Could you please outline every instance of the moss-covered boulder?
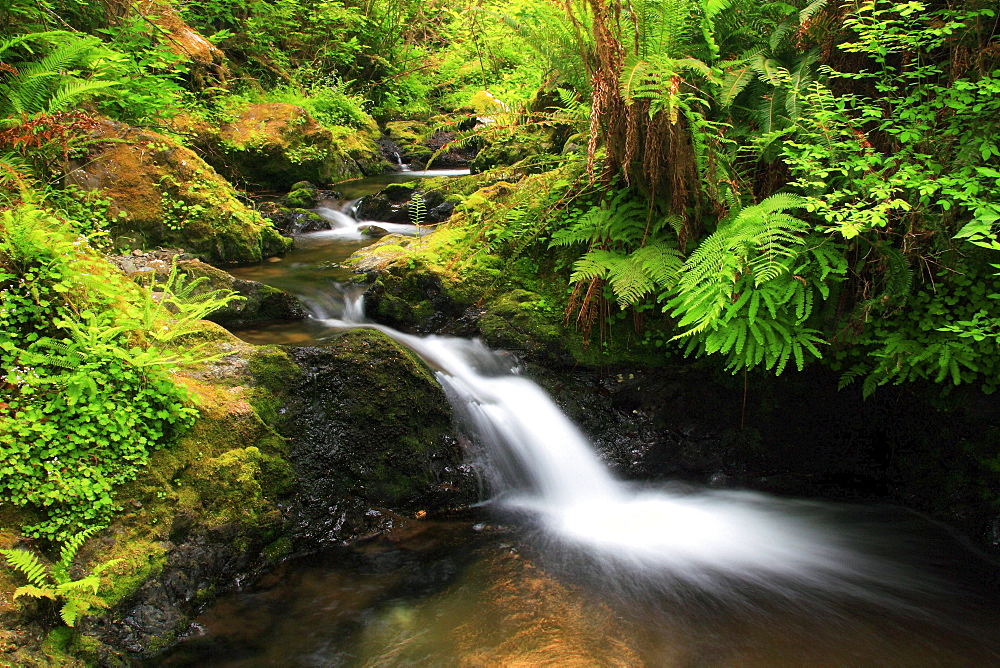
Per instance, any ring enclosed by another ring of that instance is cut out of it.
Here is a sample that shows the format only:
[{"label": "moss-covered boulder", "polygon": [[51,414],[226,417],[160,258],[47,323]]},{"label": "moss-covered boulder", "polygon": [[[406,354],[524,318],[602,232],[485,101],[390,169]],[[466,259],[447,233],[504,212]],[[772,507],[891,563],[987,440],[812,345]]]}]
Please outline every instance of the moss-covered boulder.
[{"label": "moss-covered boulder", "polygon": [[303,107],[287,103],[264,103],[248,105],[236,111],[229,120],[216,127],[191,116],[179,117],[172,122],[178,132],[185,134],[199,153],[222,174],[232,181],[246,187],[287,190],[300,181],[322,184],[381,173],[388,168],[376,145],[377,128],[355,129],[340,127],[326,128],[317,123]]},{"label": "moss-covered boulder", "polygon": [[303,372],[299,386],[293,389],[279,429],[292,440],[292,459],[299,484],[296,508],[299,541],[320,542],[345,534],[359,534],[372,529],[367,511],[373,507],[411,512],[457,505],[475,500],[475,486],[469,471],[462,466],[463,455],[451,434],[451,411],[442,389],[422,361],[384,334],[370,330],[352,330],[326,346],[291,349],[292,356]]},{"label": "moss-covered boulder", "polygon": [[291,246],[291,240],[280,235],[271,224],[239,200],[231,185],[196,154],[165,135],[111,121],[101,121],[93,132],[94,146],[86,157],[67,172],[67,181],[89,190],[100,191],[112,204],[110,213],[115,218],[110,231],[120,247],[130,248],[180,247],[214,263],[250,263],[284,252]]},{"label": "moss-covered boulder", "polygon": [[310,209],[316,207],[319,194],[319,188],[308,181],[302,181],[292,184],[288,193],[281,198],[281,204],[289,208]]},{"label": "moss-covered boulder", "polygon": [[358,219],[408,224],[415,221],[411,213],[411,205],[416,194],[422,201],[422,215],[418,217],[417,224],[436,224],[448,219],[454,210],[454,203],[445,200],[443,193],[423,187],[420,181],[414,181],[409,183],[393,184],[376,193],[363,197],[358,205],[356,213]]}]

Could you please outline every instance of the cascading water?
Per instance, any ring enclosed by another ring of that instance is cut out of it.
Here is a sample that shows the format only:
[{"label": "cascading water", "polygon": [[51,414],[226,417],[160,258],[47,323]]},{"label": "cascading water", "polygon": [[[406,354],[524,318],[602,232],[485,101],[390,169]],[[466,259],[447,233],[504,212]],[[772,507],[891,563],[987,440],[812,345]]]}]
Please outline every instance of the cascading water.
[{"label": "cascading water", "polygon": [[363,239],[364,235],[361,230],[368,226],[376,226],[390,233],[410,235],[416,235],[419,231],[416,226],[408,224],[358,220],[354,216],[356,209],[356,202],[351,201],[345,206],[343,211],[327,207],[320,207],[314,210],[318,215],[331,224],[331,230],[314,233],[318,237],[327,236],[331,238],[343,241],[357,241]]},{"label": "cascading water", "polygon": [[860,597],[884,603],[896,600],[885,595],[885,587],[937,589],[937,584],[875,554],[887,547],[845,527],[834,527],[827,516],[832,512],[822,504],[781,500],[758,493],[710,490],[680,492],[639,487],[617,480],[600,461],[588,440],[539,386],[519,374],[511,359],[488,349],[479,341],[440,336],[411,336],[363,319],[363,297],[356,292],[341,318],[326,318],[325,325],[337,328],[369,327],[383,332],[419,354],[434,370],[467,433],[486,450],[497,506],[531,516],[549,541],[580,550],[606,565],[608,573],[686,583],[717,591],[731,588],[735,580],[792,592],[806,589]]},{"label": "cascading water", "polygon": [[327,554],[289,561],[257,588],[228,595],[200,617],[195,631],[163,665],[237,667],[281,665],[615,665],[747,667],[889,665],[910,667],[1000,665],[1000,612],[997,567],[941,527],[907,511],[784,500],[756,493],[631,484],[612,475],[577,428],[539,387],[519,373],[514,359],[471,340],[406,335],[364,320],[361,286],[337,284],[347,278],[337,264],[360,246],[355,200],[338,212],[321,211],[338,229],[304,235],[283,262],[244,269],[243,277],[275,284],[297,295],[313,311],[312,319],[240,334],[252,342],[316,345],[337,336],[335,329],[366,327],[381,330],[421,356],[434,371],[454,407],[459,429],[471,442],[494,494],[487,507],[403,523],[395,530]]}]

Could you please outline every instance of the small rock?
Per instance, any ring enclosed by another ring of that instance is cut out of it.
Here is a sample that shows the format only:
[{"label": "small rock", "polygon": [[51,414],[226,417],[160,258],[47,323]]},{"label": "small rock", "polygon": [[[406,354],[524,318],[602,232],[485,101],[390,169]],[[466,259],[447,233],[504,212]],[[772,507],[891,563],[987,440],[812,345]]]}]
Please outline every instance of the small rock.
[{"label": "small rock", "polygon": [[378,226],[372,225],[368,225],[359,228],[360,233],[365,236],[375,238],[379,238],[387,235],[388,231]]},{"label": "small rock", "polygon": [[267,262],[272,263],[281,262],[282,258],[277,256],[273,256],[269,258],[268,257]]}]

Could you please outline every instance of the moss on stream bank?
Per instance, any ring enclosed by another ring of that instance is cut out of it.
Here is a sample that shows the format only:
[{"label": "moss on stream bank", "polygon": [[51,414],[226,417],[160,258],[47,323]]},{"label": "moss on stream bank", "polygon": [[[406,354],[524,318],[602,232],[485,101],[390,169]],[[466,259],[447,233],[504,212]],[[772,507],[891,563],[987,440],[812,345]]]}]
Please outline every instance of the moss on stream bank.
[{"label": "moss on stream bank", "polygon": [[[665,362],[663,351],[655,346],[657,324],[640,332],[623,318],[612,322],[607,329],[592,337],[576,328],[576,321],[565,316],[571,298],[567,253],[549,249],[544,239],[544,223],[521,217],[516,212],[533,208],[550,196],[554,187],[565,188],[572,175],[557,171],[532,175],[524,165],[453,179],[427,179],[417,188],[440,193],[456,206],[454,215],[421,239],[392,234],[359,251],[345,264],[367,274],[371,285],[365,297],[368,316],[404,331],[451,333],[466,336],[479,335],[491,346],[529,353],[548,360],[597,366],[634,363],[656,366]],[[538,226],[527,242],[512,246],[511,226]]]}]

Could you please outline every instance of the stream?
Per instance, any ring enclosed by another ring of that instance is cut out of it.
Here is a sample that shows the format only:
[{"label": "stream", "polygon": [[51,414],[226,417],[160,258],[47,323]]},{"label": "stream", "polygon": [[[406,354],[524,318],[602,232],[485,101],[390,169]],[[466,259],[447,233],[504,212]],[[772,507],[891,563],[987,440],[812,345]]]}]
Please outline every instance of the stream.
[{"label": "stream", "polygon": [[438,336],[416,337],[365,320],[362,297],[338,263],[367,242],[353,238],[356,224],[344,211],[320,212],[338,228],[301,236],[284,261],[236,270],[235,275],[268,283],[298,295],[313,313],[312,319],[236,332],[249,342],[313,345],[356,326],[379,329],[414,351],[433,369],[456,413],[457,426],[481,452],[477,465],[493,492],[489,501],[450,517],[406,521],[387,534],[285,563],[253,587],[220,597],[197,621],[186,638],[155,665],[176,666],[1000,666],[1000,573],[996,564],[942,526],[901,508],[853,506],[778,498],[750,491],[704,489],[680,484],[635,484],[616,479],[600,460],[585,436],[508,355],[499,354],[474,341]]}]

